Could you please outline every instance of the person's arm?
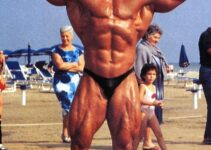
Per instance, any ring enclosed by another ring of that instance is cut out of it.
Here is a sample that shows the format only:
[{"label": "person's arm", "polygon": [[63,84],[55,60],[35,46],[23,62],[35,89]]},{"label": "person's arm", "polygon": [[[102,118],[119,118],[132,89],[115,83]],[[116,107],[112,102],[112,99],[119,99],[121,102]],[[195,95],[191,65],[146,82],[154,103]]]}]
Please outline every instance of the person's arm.
[{"label": "person's arm", "polygon": [[152,6],[153,6],[155,12],[167,12],[172,10],[184,2],[186,0],[148,0],[152,2]]},{"label": "person's arm", "polygon": [[209,49],[207,51],[210,56],[211,54],[211,48],[207,48]]},{"label": "person's arm", "polygon": [[207,51],[208,55],[211,55],[211,36],[210,32],[208,36],[206,36],[206,38],[204,40],[204,46]]},{"label": "person's arm", "polygon": [[2,67],[0,69],[0,75],[2,76],[5,70],[5,57],[2,53],[0,60],[1,58]]},{"label": "person's arm", "polygon": [[144,85],[142,84],[141,83],[139,90],[140,88],[140,100],[141,104],[146,105],[150,105],[150,106],[155,104],[152,102],[150,102],[145,99],[144,98],[144,97],[146,90]]},{"label": "person's arm", "polygon": [[85,63],[84,59],[84,55],[82,53],[79,57],[79,60],[77,64],[79,64],[77,66],[73,67],[67,71],[76,72],[82,72],[84,68]]},{"label": "person's arm", "polygon": [[135,69],[136,76],[137,76],[140,81],[141,79],[140,75],[141,71],[141,70],[144,64],[149,63],[151,62],[149,62],[150,56],[149,51],[147,49],[147,47],[146,47],[141,44],[139,44],[136,49],[136,58],[134,67]]},{"label": "person's arm", "polygon": [[60,55],[56,53],[53,53],[52,56],[53,63],[54,63],[56,67],[60,70],[69,71],[69,70],[78,66],[78,63],[76,62],[71,62],[73,63],[68,62],[64,62]]},{"label": "person's arm", "polygon": [[170,67],[170,66],[167,61],[165,57],[163,55],[164,61],[165,68],[164,66],[166,73],[167,73],[171,72]]},{"label": "person's arm", "polygon": [[155,100],[151,102],[145,99],[144,98],[144,97],[146,90],[143,84],[141,84],[139,90],[140,88],[139,92],[140,90],[139,95],[140,93],[140,102],[142,106],[142,104],[145,105],[154,106],[158,106],[162,107],[163,106],[163,102],[161,101]]},{"label": "person's arm", "polygon": [[208,28],[206,31],[201,34],[199,40],[198,45],[200,50],[204,50],[205,49],[207,54],[210,55],[211,55],[211,28]]},{"label": "person's arm", "polygon": [[48,2],[56,6],[65,6],[66,5],[66,1],[68,0],[47,0]]}]

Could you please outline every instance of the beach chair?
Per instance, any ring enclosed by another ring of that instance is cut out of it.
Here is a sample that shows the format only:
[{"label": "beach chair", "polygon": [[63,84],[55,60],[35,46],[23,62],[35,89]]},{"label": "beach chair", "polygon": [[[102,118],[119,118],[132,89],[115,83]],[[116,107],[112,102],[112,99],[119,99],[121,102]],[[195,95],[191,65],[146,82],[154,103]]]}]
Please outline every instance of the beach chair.
[{"label": "beach chair", "polygon": [[19,66],[19,62],[15,61],[7,61],[6,64],[6,68],[8,72],[9,76],[10,74],[11,79],[17,82],[26,82],[27,80],[27,76],[23,71],[20,65]]},{"label": "beach chair", "polygon": [[12,88],[15,92],[16,90],[16,86],[19,85],[24,85],[29,84],[29,81],[27,80],[27,76],[23,71],[19,63],[20,62],[14,61],[6,61],[6,65],[5,68],[7,76],[7,87],[14,87]]},{"label": "beach chair", "polygon": [[42,65],[39,64],[41,63],[35,63],[35,67],[38,74],[39,74],[41,78],[40,82],[41,80],[41,85],[40,87],[41,91],[51,91],[53,90],[52,85],[53,76],[48,70],[45,65],[47,65],[43,62],[45,61],[41,62],[44,64]]},{"label": "beach chair", "polygon": [[170,83],[170,82],[174,82],[176,80],[177,74],[176,72],[170,72],[166,74],[165,81],[168,86]]},{"label": "beach chair", "polygon": [[34,65],[29,68],[28,69],[27,73],[28,71],[27,75],[28,73],[28,78],[30,81],[31,85],[36,85],[40,83],[41,81],[41,77],[40,77],[38,72],[37,71],[36,67]]}]

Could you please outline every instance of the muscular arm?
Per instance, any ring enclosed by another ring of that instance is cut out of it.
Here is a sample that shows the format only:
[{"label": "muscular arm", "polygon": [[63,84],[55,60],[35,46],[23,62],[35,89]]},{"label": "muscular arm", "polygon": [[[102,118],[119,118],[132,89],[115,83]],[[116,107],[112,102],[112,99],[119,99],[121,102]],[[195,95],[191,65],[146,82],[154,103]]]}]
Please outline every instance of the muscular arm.
[{"label": "muscular arm", "polygon": [[156,12],[167,12],[175,8],[179,5],[183,3],[185,0],[150,0],[154,2],[150,3],[153,5],[155,13]]},{"label": "muscular arm", "polygon": [[54,5],[59,6],[65,6],[66,4],[66,0],[47,0],[48,2]]}]

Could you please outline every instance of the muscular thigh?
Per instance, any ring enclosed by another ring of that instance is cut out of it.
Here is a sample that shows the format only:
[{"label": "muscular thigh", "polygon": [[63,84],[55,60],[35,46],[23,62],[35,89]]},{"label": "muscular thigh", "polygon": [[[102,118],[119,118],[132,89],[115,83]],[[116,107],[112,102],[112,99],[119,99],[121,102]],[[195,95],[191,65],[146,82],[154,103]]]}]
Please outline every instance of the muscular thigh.
[{"label": "muscular thigh", "polygon": [[84,130],[82,132],[95,132],[101,125],[104,121],[105,119],[107,102],[101,94],[101,92],[98,84],[89,76],[85,74],[82,78],[80,82],[74,99],[71,107],[70,114],[70,132],[74,133],[75,131],[80,132],[80,131],[77,130]]},{"label": "muscular thigh", "polygon": [[115,91],[108,105],[108,113],[107,118],[111,133],[117,133],[115,130],[123,129],[127,132],[134,132],[130,129],[139,129],[141,116],[139,115],[141,114],[140,107],[140,103],[138,91],[138,87],[135,75],[136,74],[132,73],[126,77],[115,90]]}]

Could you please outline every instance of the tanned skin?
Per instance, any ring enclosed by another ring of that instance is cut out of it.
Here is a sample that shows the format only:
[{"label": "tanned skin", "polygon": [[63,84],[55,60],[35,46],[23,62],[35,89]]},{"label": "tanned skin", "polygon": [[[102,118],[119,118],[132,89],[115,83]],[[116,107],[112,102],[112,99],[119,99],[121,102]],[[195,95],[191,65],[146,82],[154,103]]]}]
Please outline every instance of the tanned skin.
[{"label": "tanned skin", "polygon": [[[135,55],[135,47],[137,42],[144,34],[151,22],[155,12],[167,12],[175,8],[185,0],[46,0],[50,3],[57,6],[66,6],[68,17],[75,31],[83,43],[85,50],[85,68],[100,76],[110,79],[122,75],[133,67]],[[112,139],[112,148],[115,150],[136,150],[140,140],[140,130],[141,124],[139,91],[136,78],[134,73],[129,74],[118,86],[115,90],[111,98],[107,99],[102,89],[99,85],[91,76],[84,72],[72,105],[69,116],[70,126],[69,128],[71,137],[71,150],[88,150],[91,144],[94,135],[104,122],[106,119],[109,127]]]}]

